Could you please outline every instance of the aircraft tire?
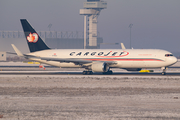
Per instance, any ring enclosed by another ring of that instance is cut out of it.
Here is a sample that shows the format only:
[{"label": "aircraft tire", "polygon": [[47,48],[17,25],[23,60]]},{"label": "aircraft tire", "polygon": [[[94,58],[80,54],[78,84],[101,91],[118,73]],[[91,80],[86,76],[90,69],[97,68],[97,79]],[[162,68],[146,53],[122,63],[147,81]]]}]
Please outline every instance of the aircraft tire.
[{"label": "aircraft tire", "polygon": [[162,75],[166,75],[166,72],[162,72]]},{"label": "aircraft tire", "polygon": [[112,74],[113,73],[112,70],[110,70],[106,72],[104,72],[102,73],[107,75],[108,74]]},{"label": "aircraft tire", "polygon": [[111,69],[110,71],[109,69],[108,74],[112,74],[113,73]]},{"label": "aircraft tire", "polygon": [[87,71],[87,75],[92,75],[94,73],[91,71]]},{"label": "aircraft tire", "polygon": [[83,75],[86,75],[87,73],[87,71],[83,71]]},{"label": "aircraft tire", "polygon": [[92,75],[94,73],[91,71],[83,71],[83,75]]}]

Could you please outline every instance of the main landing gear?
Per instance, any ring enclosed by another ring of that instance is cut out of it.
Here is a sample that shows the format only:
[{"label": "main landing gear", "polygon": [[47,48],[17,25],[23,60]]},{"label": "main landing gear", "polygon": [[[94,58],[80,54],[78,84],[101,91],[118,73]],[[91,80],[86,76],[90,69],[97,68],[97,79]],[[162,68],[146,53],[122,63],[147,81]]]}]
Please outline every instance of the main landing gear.
[{"label": "main landing gear", "polygon": [[92,75],[94,73],[91,71],[85,71],[87,70],[83,71],[83,75]]},{"label": "main landing gear", "polygon": [[108,74],[113,74],[112,70],[108,70],[107,72],[104,72],[102,73],[107,75]]},{"label": "main landing gear", "polygon": [[[92,71],[84,70],[83,73],[83,75],[92,75],[94,73]],[[109,75],[107,74],[113,74],[112,70],[108,70],[107,72],[103,72],[103,74]]]},{"label": "main landing gear", "polygon": [[169,68],[165,67],[160,68],[163,70],[162,73],[162,75],[166,75],[166,70]]}]

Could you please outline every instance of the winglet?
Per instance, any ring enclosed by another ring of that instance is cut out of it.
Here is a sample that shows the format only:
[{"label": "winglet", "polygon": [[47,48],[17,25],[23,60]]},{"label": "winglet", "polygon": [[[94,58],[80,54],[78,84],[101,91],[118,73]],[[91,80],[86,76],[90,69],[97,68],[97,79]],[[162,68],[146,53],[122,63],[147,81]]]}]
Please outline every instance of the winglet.
[{"label": "winglet", "polygon": [[126,49],[123,43],[121,43],[121,47],[122,49]]},{"label": "winglet", "polygon": [[24,56],[16,47],[14,44],[11,44],[11,45],[16,53],[18,53],[16,54],[20,57]]}]

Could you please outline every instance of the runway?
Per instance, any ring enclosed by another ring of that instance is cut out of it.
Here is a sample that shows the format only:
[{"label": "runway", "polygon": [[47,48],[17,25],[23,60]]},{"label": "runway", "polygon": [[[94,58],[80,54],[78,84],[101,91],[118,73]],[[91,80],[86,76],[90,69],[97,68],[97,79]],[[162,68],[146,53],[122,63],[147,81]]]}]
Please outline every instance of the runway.
[{"label": "runway", "polygon": [[170,67],[167,69],[167,73],[166,75],[162,75],[161,72],[163,71],[159,68],[160,69],[150,69],[154,71],[155,72],[145,73],[135,72],[127,71],[123,69],[116,69],[118,68],[112,69],[113,73],[112,75],[105,75],[101,73],[93,73],[93,75],[83,75],[82,73],[84,69],[85,68],[59,68],[51,66],[45,65],[44,65],[46,69],[45,70],[41,68],[42,69],[40,69],[38,64],[27,64],[19,62],[0,62],[0,73],[1,77],[3,75],[7,76],[10,75],[22,76],[20,75],[27,75],[44,76],[82,76],[98,76],[117,77],[123,77],[134,76],[138,77],[145,76],[157,76],[155,77],[176,76],[176,77],[180,76],[180,62],[178,62],[174,65]]},{"label": "runway", "polygon": [[24,71],[22,70],[6,70],[2,71],[4,70],[0,71],[0,75],[3,76],[1,75],[5,76],[12,75],[18,76],[25,75],[44,76],[65,76],[65,78],[68,74],[68,76],[93,76],[98,77],[96,76],[106,77],[104,76],[109,77],[120,77],[133,76],[137,77],[144,76],[148,76],[146,77],[151,76],[151,77],[154,76],[161,77],[174,76],[178,76],[176,77],[180,76],[180,72],[176,71],[167,71],[167,74],[162,76],[161,71],[157,71],[148,73],[132,72],[120,71],[114,71],[113,74],[108,74],[110,75],[106,74],[98,73],[93,73],[93,75],[83,75],[82,72],[83,71],[70,71],[72,70],[64,71],[62,70],[58,71],[54,70],[54,71],[52,70],[48,71],[50,70],[35,71],[37,70],[32,71],[32,70],[27,71],[29,70]]}]

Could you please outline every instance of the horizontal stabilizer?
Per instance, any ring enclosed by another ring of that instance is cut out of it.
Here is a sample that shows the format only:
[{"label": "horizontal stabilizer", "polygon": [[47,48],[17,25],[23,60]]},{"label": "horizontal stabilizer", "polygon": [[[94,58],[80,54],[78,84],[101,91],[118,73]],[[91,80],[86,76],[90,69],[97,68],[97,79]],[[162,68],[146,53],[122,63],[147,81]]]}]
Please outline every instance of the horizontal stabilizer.
[{"label": "horizontal stabilizer", "polygon": [[121,47],[122,49],[126,49],[123,43],[121,43]]},{"label": "horizontal stabilizer", "polygon": [[14,44],[11,44],[14,50],[17,54],[18,56],[23,57],[24,55],[18,50]]}]

